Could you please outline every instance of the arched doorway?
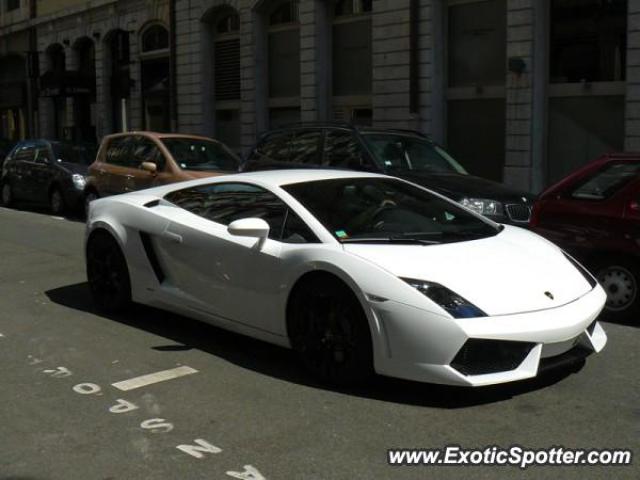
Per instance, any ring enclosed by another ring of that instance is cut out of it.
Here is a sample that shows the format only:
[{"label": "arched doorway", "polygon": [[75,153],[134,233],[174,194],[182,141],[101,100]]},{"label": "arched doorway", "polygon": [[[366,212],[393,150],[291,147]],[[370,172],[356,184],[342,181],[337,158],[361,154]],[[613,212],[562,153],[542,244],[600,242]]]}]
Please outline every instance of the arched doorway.
[{"label": "arched doorway", "polygon": [[15,141],[25,138],[26,132],[26,122],[24,106],[26,101],[26,91],[25,87],[26,77],[25,62],[23,58],[17,55],[12,55],[0,58],[0,139],[7,139]]},{"label": "arched doorway", "polygon": [[163,25],[155,23],[144,28],[141,34],[141,75],[143,111],[143,128],[154,131],[169,131],[171,127],[170,116],[170,100],[171,96],[170,77],[169,32]]}]

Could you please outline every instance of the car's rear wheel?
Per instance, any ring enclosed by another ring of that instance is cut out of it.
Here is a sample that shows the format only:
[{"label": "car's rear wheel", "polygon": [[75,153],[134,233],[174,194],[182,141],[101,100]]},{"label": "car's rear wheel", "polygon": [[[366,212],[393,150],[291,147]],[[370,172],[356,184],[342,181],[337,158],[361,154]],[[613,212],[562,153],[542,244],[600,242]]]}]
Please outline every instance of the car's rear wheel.
[{"label": "car's rear wheel", "polygon": [[59,215],[63,214],[66,209],[65,201],[62,193],[58,187],[54,187],[51,191],[49,197],[49,204],[51,213],[55,215]]},{"label": "car's rear wheel", "polygon": [[125,309],[131,304],[131,284],[126,260],[116,240],[109,234],[105,232],[96,232],[89,239],[86,252],[86,266],[88,282],[94,302],[102,310],[108,312],[117,312]]},{"label": "car's rear wheel", "polygon": [[304,366],[317,377],[326,382],[341,385],[355,384],[365,382],[373,373],[373,360],[371,335],[366,317],[359,302],[351,290],[338,279],[318,276],[299,284],[293,294],[288,311],[288,332],[292,346],[300,357]]},{"label": "car's rear wheel", "polygon": [[595,262],[592,268],[596,277],[607,294],[607,301],[604,314],[608,319],[619,321],[630,321],[640,322],[640,294],[639,290],[640,280],[640,268],[634,258],[611,256]]},{"label": "car's rear wheel", "polygon": [[12,188],[10,183],[7,181],[2,184],[1,191],[1,197],[2,205],[6,207],[10,207],[13,203],[14,197]]}]

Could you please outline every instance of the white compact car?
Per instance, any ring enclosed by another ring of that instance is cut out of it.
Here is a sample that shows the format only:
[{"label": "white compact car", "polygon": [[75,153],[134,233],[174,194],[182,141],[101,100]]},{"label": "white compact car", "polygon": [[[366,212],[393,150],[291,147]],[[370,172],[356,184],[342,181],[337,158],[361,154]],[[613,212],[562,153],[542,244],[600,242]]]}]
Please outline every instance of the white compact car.
[{"label": "white compact car", "polygon": [[535,377],[544,367],[581,359],[604,348],[607,338],[596,319],[605,303],[605,292],[582,266],[553,244],[524,229],[499,225],[433,192],[400,179],[374,174],[325,170],[290,170],[241,174],[191,181],[98,200],[91,204],[86,231],[87,276],[94,299],[105,310],[121,310],[133,301],[166,309],[297,351],[307,369],[324,379],[338,383],[360,381],[374,373],[420,381],[469,386],[487,385]]}]

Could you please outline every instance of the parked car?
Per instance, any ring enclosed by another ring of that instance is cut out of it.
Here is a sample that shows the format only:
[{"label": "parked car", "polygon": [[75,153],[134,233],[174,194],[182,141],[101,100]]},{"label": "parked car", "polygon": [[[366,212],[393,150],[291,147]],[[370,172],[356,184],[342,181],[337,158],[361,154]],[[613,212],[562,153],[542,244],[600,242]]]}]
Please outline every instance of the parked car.
[{"label": "parked car", "polygon": [[546,190],[535,203],[530,226],[536,232],[546,237],[583,261],[593,272],[608,294],[608,299],[605,312],[610,318],[621,320],[630,319],[640,324],[640,293],[638,289],[640,282],[640,154],[607,154],[590,163]]},{"label": "parked car", "polygon": [[444,148],[430,140],[427,136],[415,131],[373,128],[330,123],[326,124],[304,124],[275,130],[262,135],[242,167],[242,171],[288,168],[307,168],[311,167],[342,168],[388,174],[422,185],[463,204],[463,205],[500,223],[527,226],[534,197],[530,194],[513,189],[497,182],[470,175]]},{"label": "parked car", "polygon": [[18,143],[5,160],[2,170],[1,185],[1,202],[7,207],[17,200],[49,205],[53,214],[61,214],[67,209],[76,209],[83,204],[88,167],[95,158],[96,146],[92,145],[43,140],[26,140]]},{"label": "parked car", "polygon": [[238,171],[240,159],[222,143],[209,138],[188,135],[164,134],[149,132],[133,132],[106,136],[103,140],[96,159],[89,169],[90,174],[85,192],[87,203],[101,197],[129,192],[165,184],[198,178],[215,176]]},{"label": "parked car", "polygon": [[417,381],[473,386],[510,382],[532,377],[554,365],[568,365],[604,348],[608,338],[596,319],[605,304],[606,295],[588,271],[554,245],[528,230],[497,224],[419,186],[397,178],[361,172],[309,169],[246,173],[165,186],[95,201],[90,207],[86,235],[86,261],[89,286],[97,306],[110,312],[125,309],[131,301],[157,306],[295,350],[309,371],[327,381],[343,384],[361,381],[374,372]]}]

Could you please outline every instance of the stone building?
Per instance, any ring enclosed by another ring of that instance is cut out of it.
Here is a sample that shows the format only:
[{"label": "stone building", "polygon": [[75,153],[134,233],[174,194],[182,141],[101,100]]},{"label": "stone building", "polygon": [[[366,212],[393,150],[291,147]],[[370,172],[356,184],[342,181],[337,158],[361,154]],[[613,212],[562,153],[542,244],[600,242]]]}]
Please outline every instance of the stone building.
[{"label": "stone building", "polygon": [[148,129],[200,133],[220,138],[238,151],[247,152],[260,132],[290,122],[332,120],[421,130],[446,146],[470,172],[535,192],[601,153],[613,150],[640,150],[640,0],[117,0],[0,0],[0,135],[56,137],[92,142],[107,133],[128,129]]}]

